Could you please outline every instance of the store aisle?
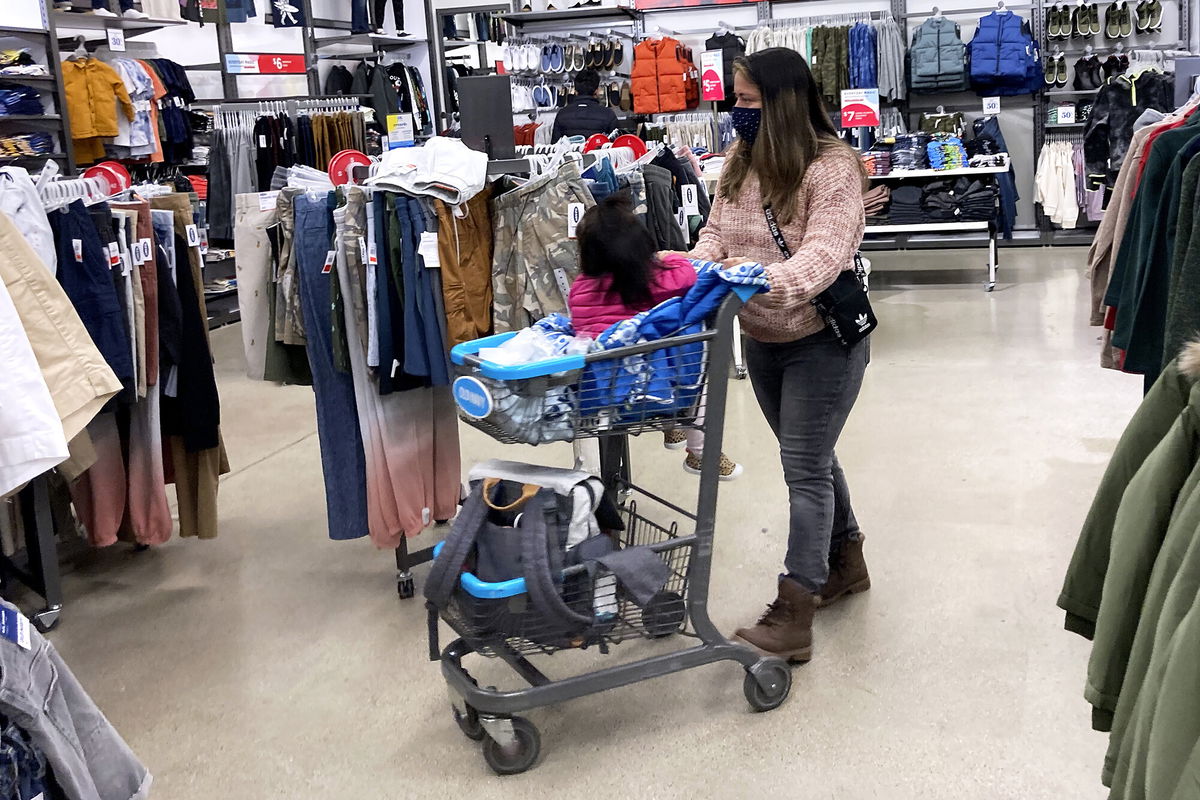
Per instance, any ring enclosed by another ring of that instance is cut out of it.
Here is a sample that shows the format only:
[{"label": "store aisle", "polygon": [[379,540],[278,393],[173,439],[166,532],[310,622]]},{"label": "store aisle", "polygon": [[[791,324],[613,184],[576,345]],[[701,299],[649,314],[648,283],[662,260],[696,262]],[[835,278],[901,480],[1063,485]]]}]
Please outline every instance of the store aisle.
[{"label": "store aisle", "polygon": [[[311,392],[246,381],[236,327],[214,335],[232,471],[222,482],[220,539],[173,543],[135,556],[123,545],[94,553],[65,579],[68,607],[53,640],[93,697],[156,776],[154,796],[171,800],[534,796],[696,797],[963,798],[1098,798],[1104,738],[1090,732],[1082,688],[1087,643],[1063,632],[1055,601],[1067,561],[1106,459],[1140,397],[1140,379],[1099,370],[1096,330],[1087,327],[1083,250],[1007,250],[1001,286],[990,296],[980,290],[980,251],[877,254],[873,298],[881,323],[863,393],[839,450],[866,539],[874,589],[818,614],[815,661],[796,670],[792,697],[781,710],[758,716],[747,710],[737,666],[720,665],[531,714],[543,733],[543,763],[523,777],[496,779],[450,718],[443,679],[427,656],[422,603],[396,599],[391,554],[374,550],[368,541],[334,542],[327,538]],[[712,607],[723,631],[749,621],[772,596],[786,529],[786,501],[776,450],[746,383],[733,384],[726,453],[745,464],[745,477],[722,488]],[[635,448],[640,480],[678,496],[693,485],[673,454],[645,436]],[[507,451],[471,432],[464,436],[464,464]],[[915,261],[937,268],[971,265],[965,275],[887,272]],[[536,452],[561,463],[569,456],[561,447]]]}]

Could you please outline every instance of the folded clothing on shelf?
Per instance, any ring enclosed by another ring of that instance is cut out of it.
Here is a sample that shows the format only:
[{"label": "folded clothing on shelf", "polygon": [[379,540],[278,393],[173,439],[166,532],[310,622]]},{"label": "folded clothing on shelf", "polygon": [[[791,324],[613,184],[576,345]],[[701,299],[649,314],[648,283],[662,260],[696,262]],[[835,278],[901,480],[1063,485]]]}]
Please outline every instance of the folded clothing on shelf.
[{"label": "folded clothing on shelf", "polygon": [[903,185],[890,190],[890,204],[887,217],[888,224],[896,225],[919,224],[927,221],[922,209],[922,191],[919,186],[911,185]]},{"label": "folded clothing on shelf", "polygon": [[55,142],[52,136],[46,133],[34,133],[30,134],[17,134],[0,138],[0,156],[10,157],[17,156],[32,156],[48,154],[55,151]]},{"label": "folded clothing on shelf", "polygon": [[939,133],[926,147],[930,166],[931,169],[942,170],[959,169],[965,166],[967,159],[966,151],[960,138]]},{"label": "folded clothing on shelf", "polygon": [[868,175],[880,176],[888,175],[892,169],[891,150],[875,150],[873,149],[862,154],[862,160]]},{"label": "folded clothing on shelf", "polygon": [[6,49],[0,50],[0,67],[32,66],[36,63],[27,47],[18,49]]},{"label": "folded clothing on shelf", "polygon": [[37,116],[45,113],[45,109],[38,91],[30,87],[23,86],[0,87],[0,115],[24,115]]},{"label": "folded clothing on shelf", "polygon": [[954,180],[936,180],[925,185],[921,203],[922,209],[929,222],[952,222],[985,221],[994,219],[997,191],[993,181],[973,180],[965,176]]},{"label": "folded clothing on shelf", "polygon": [[929,168],[929,157],[927,148],[933,138],[928,134],[918,133],[897,136],[891,151],[891,163],[892,171],[907,170],[923,170]]},{"label": "folded clothing on shelf", "polygon": [[35,77],[46,77],[50,75],[48,69],[45,65],[37,64],[30,64],[28,65],[13,65],[0,67],[0,77],[24,76]]},{"label": "folded clothing on shelf", "polygon": [[888,205],[891,193],[890,188],[882,184],[873,187],[864,194],[864,207],[867,217],[879,217],[883,215]]}]

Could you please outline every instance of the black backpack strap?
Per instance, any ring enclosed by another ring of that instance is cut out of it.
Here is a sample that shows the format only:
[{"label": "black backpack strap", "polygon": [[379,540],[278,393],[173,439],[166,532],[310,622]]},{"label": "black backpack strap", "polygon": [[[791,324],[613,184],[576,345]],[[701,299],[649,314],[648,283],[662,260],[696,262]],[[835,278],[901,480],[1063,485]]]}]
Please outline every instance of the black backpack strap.
[{"label": "black backpack strap", "polygon": [[483,496],[484,489],[483,482],[476,482],[463,505],[450,533],[446,538],[439,556],[433,560],[430,571],[425,583],[424,593],[427,600],[440,609],[447,606],[459,581],[462,566],[469,556],[486,521],[488,509]]},{"label": "black backpack strap", "polygon": [[527,591],[530,601],[539,614],[543,616],[550,625],[571,632],[589,627],[593,621],[593,616],[576,613],[563,600],[560,586],[550,566],[549,543],[543,506],[543,499],[539,494],[528,501],[522,522],[523,534],[521,538]]}]

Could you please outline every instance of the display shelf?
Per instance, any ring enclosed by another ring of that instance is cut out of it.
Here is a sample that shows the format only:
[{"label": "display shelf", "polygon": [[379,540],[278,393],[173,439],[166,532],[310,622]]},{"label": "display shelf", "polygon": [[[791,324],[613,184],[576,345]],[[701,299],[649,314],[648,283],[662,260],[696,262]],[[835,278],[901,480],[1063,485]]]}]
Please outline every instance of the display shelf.
[{"label": "display shelf", "polygon": [[11,75],[0,74],[0,83],[13,83],[27,85],[34,87],[38,87],[55,88],[58,84],[53,76],[33,76]]},{"label": "display shelf", "polygon": [[62,116],[58,114],[20,115],[8,115],[0,114],[0,123],[12,122],[29,123],[54,123],[54,127],[58,127],[58,123],[62,122]]},{"label": "display shelf", "polygon": [[924,170],[897,170],[885,175],[870,175],[868,180],[894,180],[935,177],[952,177],[987,174],[1002,174],[1008,172],[1011,168],[1011,164],[1001,167],[986,167],[939,170],[930,169]]},{"label": "display shelf", "polygon": [[1048,90],[1043,93],[1047,96],[1084,96],[1097,94],[1100,89],[1076,90],[1061,90],[1057,89],[1055,90]]},{"label": "display shelf", "polygon": [[970,222],[930,223],[892,225],[888,224],[880,225],[867,225],[864,232],[868,234],[909,233],[931,233],[988,230],[991,223],[986,221]]},{"label": "display shelf", "polygon": [[43,162],[49,160],[62,161],[66,161],[68,158],[67,154],[62,152],[55,152],[53,153],[34,155],[0,155],[0,164],[4,164],[34,162]]},{"label": "display shelf", "polygon": [[7,26],[0,26],[0,36],[13,36],[35,38],[46,38],[50,33],[44,29],[35,29]]},{"label": "display shelf", "polygon": [[462,47],[476,46],[490,44],[491,40],[467,40],[447,38],[443,40],[444,45],[444,49],[453,49]]},{"label": "display shelf", "polygon": [[517,26],[534,23],[553,22],[569,22],[577,20],[587,20],[603,18],[621,18],[635,21],[638,12],[634,9],[621,6],[591,6],[585,7],[551,11],[534,11],[506,13],[500,16],[507,22]]},{"label": "display shelf", "polygon": [[210,292],[206,290],[204,294],[207,302],[212,300],[231,296],[237,293],[237,287],[233,287],[231,288],[215,292]]},{"label": "display shelf", "polygon": [[1047,130],[1054,129],[1061,129],[1080,128],[1086,126],[1088,122],[1062,123],[1051,123],[1047,122],[1045,126]]},{"label": "display shelf", "polygon": [[187,25],[185,21],[162,19],[129,19],[122,17],[100,17],[88,14],[54,11],[51,17],[56,28],[64,30],[90,30],[101,31],[111,28],[125,30],[128,34],[133,35],[169,27],[178,27]]},{"label": "display shelf", "polygon": [[375,49],[397,49],[427,43],[426,39],[410,37],[400,37],[370,33],[365,33],[319,38],[314,40],[317,49],[338,45],[367,45]]}]

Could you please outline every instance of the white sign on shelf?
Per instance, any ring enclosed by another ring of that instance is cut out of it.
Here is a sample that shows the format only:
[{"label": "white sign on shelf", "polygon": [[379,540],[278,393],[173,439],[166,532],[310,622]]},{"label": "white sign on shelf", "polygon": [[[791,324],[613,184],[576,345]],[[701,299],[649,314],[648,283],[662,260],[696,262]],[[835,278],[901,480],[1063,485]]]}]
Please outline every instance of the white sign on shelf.
[{"label": "white sign on shelf", "polygon": [[1000,114],[1000,97],[996,96],[997,97],[984,97],[982,100],[982,113],[986,116],[992,116]]},{"label": "white sign on shelf", "polygon": [[108,47],[111,52],[125,52],[126,48],[124,29],[110,27],[106,29]]},{"label": "white sign on shelf", "polygon": [[1072,124],[1076,122],[1076,107],[1072,104],[1059,106],[1058,111],[1058,124]]}]

